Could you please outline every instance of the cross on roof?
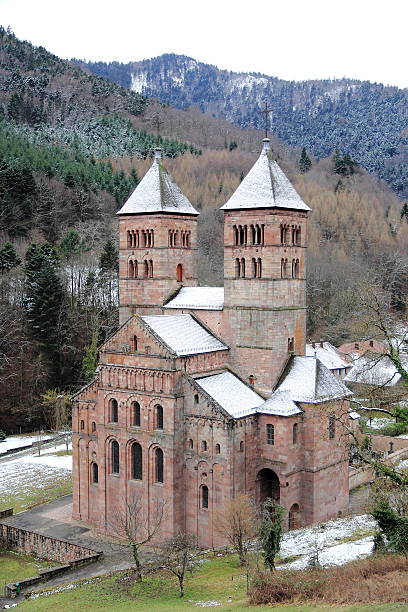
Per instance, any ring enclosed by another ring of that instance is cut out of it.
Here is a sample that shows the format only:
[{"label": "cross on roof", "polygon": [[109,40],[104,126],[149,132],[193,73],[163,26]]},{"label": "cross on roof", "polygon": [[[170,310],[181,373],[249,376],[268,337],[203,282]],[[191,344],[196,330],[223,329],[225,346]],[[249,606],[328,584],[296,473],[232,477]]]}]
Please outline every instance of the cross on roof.
[{"label": "cross on roof", "polygon": [[269,102],[265,101],[265,107],[261,112],[265,114],[265,138],[268,138],[269,120],[269,114],[272,113],[272,109],[270,108],[268,108],[268,103]]}]

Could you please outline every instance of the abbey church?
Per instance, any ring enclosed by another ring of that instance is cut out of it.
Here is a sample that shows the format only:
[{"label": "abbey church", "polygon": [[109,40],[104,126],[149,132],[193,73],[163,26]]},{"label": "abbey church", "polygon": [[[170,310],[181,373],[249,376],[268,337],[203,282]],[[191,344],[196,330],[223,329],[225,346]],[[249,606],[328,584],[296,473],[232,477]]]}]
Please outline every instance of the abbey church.
[{"label": "abbey church", "polygon": [[348,461],[346,437],[336,418],[347,418],[350,392],[315,356],[305,356],[306,328],[306,264],[308,208],[272,157],[268,139],[264,139],[261,155],[229,200],[222,207],[224,215],[224,287],[203,287],[197,285],[197,212],[165,169],[159,148],[148,172],[119,212],[120,252],[119,290],[120,328],[100,349],[100,360],[96,378],[74,396],[73,424],[74,494],[73,517],[86,522],[109,534],[112,515],[131,497],[141,499],[146,517],[159,499],[166,501],[166,517],[160,532],[164,538],[183,531],[197,536],[199,546],[207,548],[225,544],[215,526],[217,514],[236,494],[247,493],[259,504],[270,496],[286,508],[284,527],[290,529],[339,516],[348,509]]}]

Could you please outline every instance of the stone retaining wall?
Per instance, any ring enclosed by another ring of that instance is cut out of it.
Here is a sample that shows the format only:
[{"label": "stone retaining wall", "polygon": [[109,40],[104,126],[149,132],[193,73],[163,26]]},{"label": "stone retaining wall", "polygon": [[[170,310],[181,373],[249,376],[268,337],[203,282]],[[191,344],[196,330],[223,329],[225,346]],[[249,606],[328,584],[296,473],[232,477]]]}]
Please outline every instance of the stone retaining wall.
[{"label": "stone retaining wall", "polygon": [[[349,475],[349,490],[355,489],[357,487],[363,484],[371,482],[375,479],[375,472],[373,468],[369,466],[364,466],[356,469],[350,470]],[[406,448],[402,448],[393,453],[388,455],[387,459],[383,462],[394,465],[407,456],[408,456],[408,446],[404,447]],[[384,438],[388,438],[388,436],[380,436]]]}]

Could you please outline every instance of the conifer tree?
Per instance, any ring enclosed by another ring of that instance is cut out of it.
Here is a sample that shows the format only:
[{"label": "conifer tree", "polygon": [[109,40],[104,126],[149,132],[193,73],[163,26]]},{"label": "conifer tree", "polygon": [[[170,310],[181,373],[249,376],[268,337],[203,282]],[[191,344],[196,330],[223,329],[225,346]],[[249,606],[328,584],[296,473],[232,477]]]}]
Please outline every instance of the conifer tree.
[{"label": "conifer tree", "polygon": [[12,244],[8,242],[0,249],[0,273],[8,272],[15,267],[17,267],[21,262],[21,261],[16,252]]},{"label": "conifer tree", "polygon": [[307,154],[305,147],[303,147],[299,161],[299,169],[301,173],[305,173],[309,171],[312,165],[312,163],[308,155]]},{"label": "conifer tree", "polygon": [[263,503],[259,536],[262,547],[265,565],[269,570],[273,570],[275,567],[275,557],[279,551],[283,533],[282,528],[282,521],[284,508],[278,504],[273,500],[269,498]]},{"label": "conifer tree", "polygon": [[55,249],[47,243],[33,244],[27,249],[25,264],[25,308],[28,326],[30,334],[37,343],[39,348],[50,368],[50,372],[54,380],[58,383],[61,372],[61,359],[60,348],[64,338],[63,309],[65,301],[65,294],[63,286],[58,274],[58,259]]}]

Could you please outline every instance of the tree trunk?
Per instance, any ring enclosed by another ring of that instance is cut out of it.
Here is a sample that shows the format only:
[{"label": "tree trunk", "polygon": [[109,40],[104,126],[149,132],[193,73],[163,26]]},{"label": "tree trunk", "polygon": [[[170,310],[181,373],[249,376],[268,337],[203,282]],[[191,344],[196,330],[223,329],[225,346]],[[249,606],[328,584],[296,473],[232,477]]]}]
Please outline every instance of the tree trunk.
[{"label": "tree trunk", "polygon": [[140,582],[142,581],[142,566],[140,562],[138,552],[138,548],[136,544],[132,544],[132,551],[135,564],[136,574],[137,581]]},{"label": "tree trunk", "polygon": [[179,584],[180,593],[180,597],[183,597],[184,595],[184,587],[183,583],[184,579],[184,575],[180,576],[178,576]]}]

